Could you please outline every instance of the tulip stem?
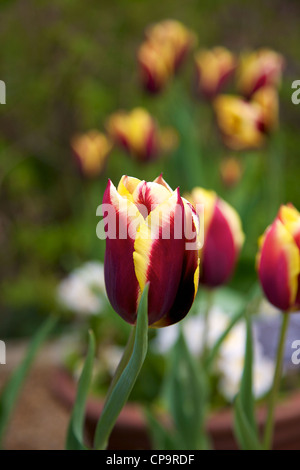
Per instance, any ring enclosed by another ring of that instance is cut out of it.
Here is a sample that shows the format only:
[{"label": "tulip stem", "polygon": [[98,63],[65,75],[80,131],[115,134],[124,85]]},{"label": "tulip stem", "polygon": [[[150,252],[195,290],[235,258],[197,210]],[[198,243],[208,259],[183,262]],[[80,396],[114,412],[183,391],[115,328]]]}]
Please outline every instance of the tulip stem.
[{"label": "tulip stem", "polygon": [[149,285],[147,284],[144,289],[139,305],[136,325],[133,329],[123,356],[118,367],[107,397],[95,431],[94,448],[99,450],[103,450],[107,448],[109,436],[123,407],[127,401],[129,396],[138,376],[146,356],[148,344],[148,293]]},{"label": "tulip stem", "polygon": [[269,400],[268,411],[265,428],[264,435],[264,449],[267,450],[271,449],[273,437],[274,419],[275,408],[282,372],[282,366],[284,354],[285,347],[286,333],[287,333],[290,315],[288,313],[284,313],[283,316],[281,330],[278,344],[276,364],[274,375],[273,384]]},{"label": "tulip stem", "polygon": [[213,306],[214,292],[213,290],[209,289],[208,291],[207,289],[207,294],[206,305],[204,313],[204,324],[202,342],[203,340],[203,359],[205,360],[207,355],[208,349],[208,344],[207,344],[209,329],[209,316],[212,306]]}]

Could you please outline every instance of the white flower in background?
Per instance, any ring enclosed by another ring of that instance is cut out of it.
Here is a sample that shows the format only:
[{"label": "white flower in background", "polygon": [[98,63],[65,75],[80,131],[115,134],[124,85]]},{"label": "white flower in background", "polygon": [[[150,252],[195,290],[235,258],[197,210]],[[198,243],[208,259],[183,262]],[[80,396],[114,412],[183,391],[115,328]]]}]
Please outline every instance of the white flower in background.
[{"label": "white flower in background", "polygon": [[[199,314],[186,317],[186,319],[181,322],[184,336],[191,353],[196,356],[200,356],[203,350],[204,330],[204,319],[203,315],[199,313]],[[226,329],[231,318],[222,310],[216,306],[211,309],[208,319],[207,346],[212,347],[220,336]],[[156,350],[163,354],[170,350],[178,338],[179,330],[179,324],[174,324],[174,325],[164,328],[158,330],[157,335],[154,342]]]},{"label": "white flower in background", "polygon": [[[244,361],[246,337],[246,326],[244,322],[236,325],[228,335],[221,346],[217,366],[221,376],[219,383],[219,389],[222,395],[229,401],[233,401],[240,388],[240,384],[244,366]],[[254,351],[253,370],[253,389],[255,397],[259,398],[263,396],[268,392],[272,385],[274,373],[274,362],[264,356],[260,345],[254,335],[253,347]]]},{"label": "white flower in background", "polygon": [[222,335],[228,326],[230,322],[230,316],[218,306],[213,306],[209,313],[208,322],[208,330],[207,343],[210,348],[212,348],[221,335]]},{"label": "white flower in background", "polygon": [[277,316],[281,316],[282,314],[281,310],[278,309],[269,302],[264,298],[261,302],[259,308],[259,318],[274,318]]},{"label": "white flower in background", "polygon": [[179,329],[178,324],[174,324],[166,328],[162,328],[158,330],[155,338],[152,343],[152,346],[153,344],[155,350],[161,354],[164,354],[168,352],[172,347],[175,343],[178,337],[179,331]]},{"label": "white flower in background", "polygon": [[104,268],[102,263],[96,262],[88,262],[79,268],[75,270],[59,284],[57,291],[57,297],[60,304],[66,308],[78,314],[91,314],[91,315],[100,313],[104,306],[104,300],[106,296],[104,277]]},{"label": "white flower in background", "polygon": [[99,359],[104,367],[109,373],[112,377],[113,376],[115,372],[123,354],[124,350],[124,349],[118,346],[110,345],[103,349],[103,350]]}]

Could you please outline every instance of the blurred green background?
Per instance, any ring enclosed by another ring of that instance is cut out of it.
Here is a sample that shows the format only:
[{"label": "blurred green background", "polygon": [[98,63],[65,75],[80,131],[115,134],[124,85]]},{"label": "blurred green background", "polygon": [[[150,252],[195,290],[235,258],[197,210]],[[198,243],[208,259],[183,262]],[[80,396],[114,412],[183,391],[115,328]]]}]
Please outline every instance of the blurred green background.
[{"label": "blurred green background", "polygon": [[[270,0],[224,1],[168,0],[162,1],[120,0],[110,1],[48,0],[6,1],[0,3],[0,79],[5,81],[7,89],[6,104],[0,106],[0,238],[1,242],[0,291],[0,336],[4,338],[30,335],[46,314],[56,309],[55,290],[60,279],[83,262],[90,259],[103,260],[105,244],[96,238],[96,206],[100,204],[108,176],[116,183],[122,174],[130,174],[145,179],[153,178],[163,170],[165,178],[174,186],[179,185],[184,192],[196,184],[215,189],[240,211],[247,236],[247,241],[232,285],[242,290],[248,288],[255,278],[254,259],[258,237],[270,222],[279,203],[291,201],[300,209],[299,181],[300,107],[291,103],[291,82],[300,78],[299,1]],[[272,139],[266,152],[253,152],[245,157],[246,180],[235,190],[222,189],[216,169],[224,152],[216,134],[212,133],[203,145],[210,126],[208,109],[196,104],[191,90],[192,64],[191,59],[167,91],[155,97],[146,97],[139,84],[136,63],[136,51],[143,38],[143,32],[148,23],[175,17],[197,33],[199,48],[223,45],[236,52],[266,46],[281,52],[287,61],[280,93],[280,130]],[[93,182],[85,181],[78,172],[70,151],[70,138],[77,132],[84,132],[92,128],[103,130],[108,115],[120,108],[130,109],[141,105],[146,106],[162,125],[176,125],[182,117],[184,138],[177,153],[146,167],[132,162],[129,157],[116,150],[111,154],[105,173]],[[196,169],[180,168],[180,155],[199,150],[199,164]],[[263,194],[269,183],[269,173],[272,177],[274,200],[266,203]]]}]

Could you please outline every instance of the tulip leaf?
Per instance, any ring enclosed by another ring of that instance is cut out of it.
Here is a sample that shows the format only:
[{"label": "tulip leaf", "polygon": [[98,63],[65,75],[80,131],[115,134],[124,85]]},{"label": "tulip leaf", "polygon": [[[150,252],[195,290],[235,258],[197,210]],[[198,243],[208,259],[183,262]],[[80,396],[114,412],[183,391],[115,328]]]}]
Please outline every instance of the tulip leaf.
[{"label": "tulip leaf", "polygon": [[20,364],[15,370],[1,392],[0,399],[0,448],[2,445],[3,437],[16,401],[18,397],[20,390],[37,354],[38,350],[49,335],[58,321],[55,317],[51,316],[45,321],[34,336],[29,345],[28,349],[24,358]]},{"label": "tulip leaf", "polygon": [[128,361],[123,361],[124,369],[122,373],[118,367],[118,372],[119,378],[115,382],[106,400],[99,420],[97,425],[94,444],[96,449],[106,449],[109,436],[114,426],[119,415],[129,396],[138,376],[146,356],[148,345],[148,290],[149,286],[146,285],[140,301],[137,316],[137,322],[134,328],[134,344],[131,356]]},{"label": "tulip leaf", "polygon": [[155,416],[152,412],[145,410],[145,414],[150,432],[152,440],[153,448],[157,450],[175,450],[180,448],[180,444],[177,437],[172,433],[171,429],[166,428]]},{"label": "tulip leaf", "polygon": [[248,420],[242,404],[241,397],[239,394],[236,398],[234,406],[234,426],[235,434],[240,445],[243,450],[262,450],[262,446],[259,441],[257,434],[251,426]]},{"label": "tulip leaf", "polygon": [[247,332],[245,352],[244,368],[241,383],[240,390],[236,398],[234,407],[235,421],[235,429],[237,438],[240,444],[243,449],[249,449],[249,445],[254,446],[255,442],[259,444],[258,432],[255,417],[255,406],[253,392],[253,381],[252,377],[253,373],[253,348],[252,327],[249,313],[246,316]]},{"label": "tulip leaf", "polygon": [[84,444],[83,431],[84,427],[85,411],[87,397],[92,378],[93,367],[95,354],[95,340],[93,332],[89,330],[88,352],[79,381],[78,385],[76,398],[67,433],[66,446],[66,450],[86,450],[87,448]]},{"label": "tulip leaf", "polygon": [[187,449],[195,449],[208,440],[202,438],[205,434],[204,427],[204,422],[208,392],[207,378],[203,371],[198,368],[186,344],[183,334],[181,332],[173,351],[171,369],[167,389],[167,398],[176,429],[180,442],[180,448]]}]

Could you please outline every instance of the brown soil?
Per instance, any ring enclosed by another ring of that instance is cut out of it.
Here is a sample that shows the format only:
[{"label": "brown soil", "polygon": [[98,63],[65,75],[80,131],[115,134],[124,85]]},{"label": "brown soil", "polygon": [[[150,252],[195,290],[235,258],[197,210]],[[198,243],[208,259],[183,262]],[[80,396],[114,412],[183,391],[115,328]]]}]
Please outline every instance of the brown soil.
[{"label": "brown soil", "polygon": [[[54,378],[57,365],[52,354],[48,355],[47,347],[35,364],[27,378],[17,402],[7,431],[4,443],[4,448],[11,450],[48,450],[63,449],[69,418],[69,413],[64,405],[61,404],[54,396],[52,391]],[[7,357],[8,365],[0,365],[0,390],[23,354],[24,348],[18,346],[18,353],[15,355],[15,348],[7,348],[8,352]]]}]

